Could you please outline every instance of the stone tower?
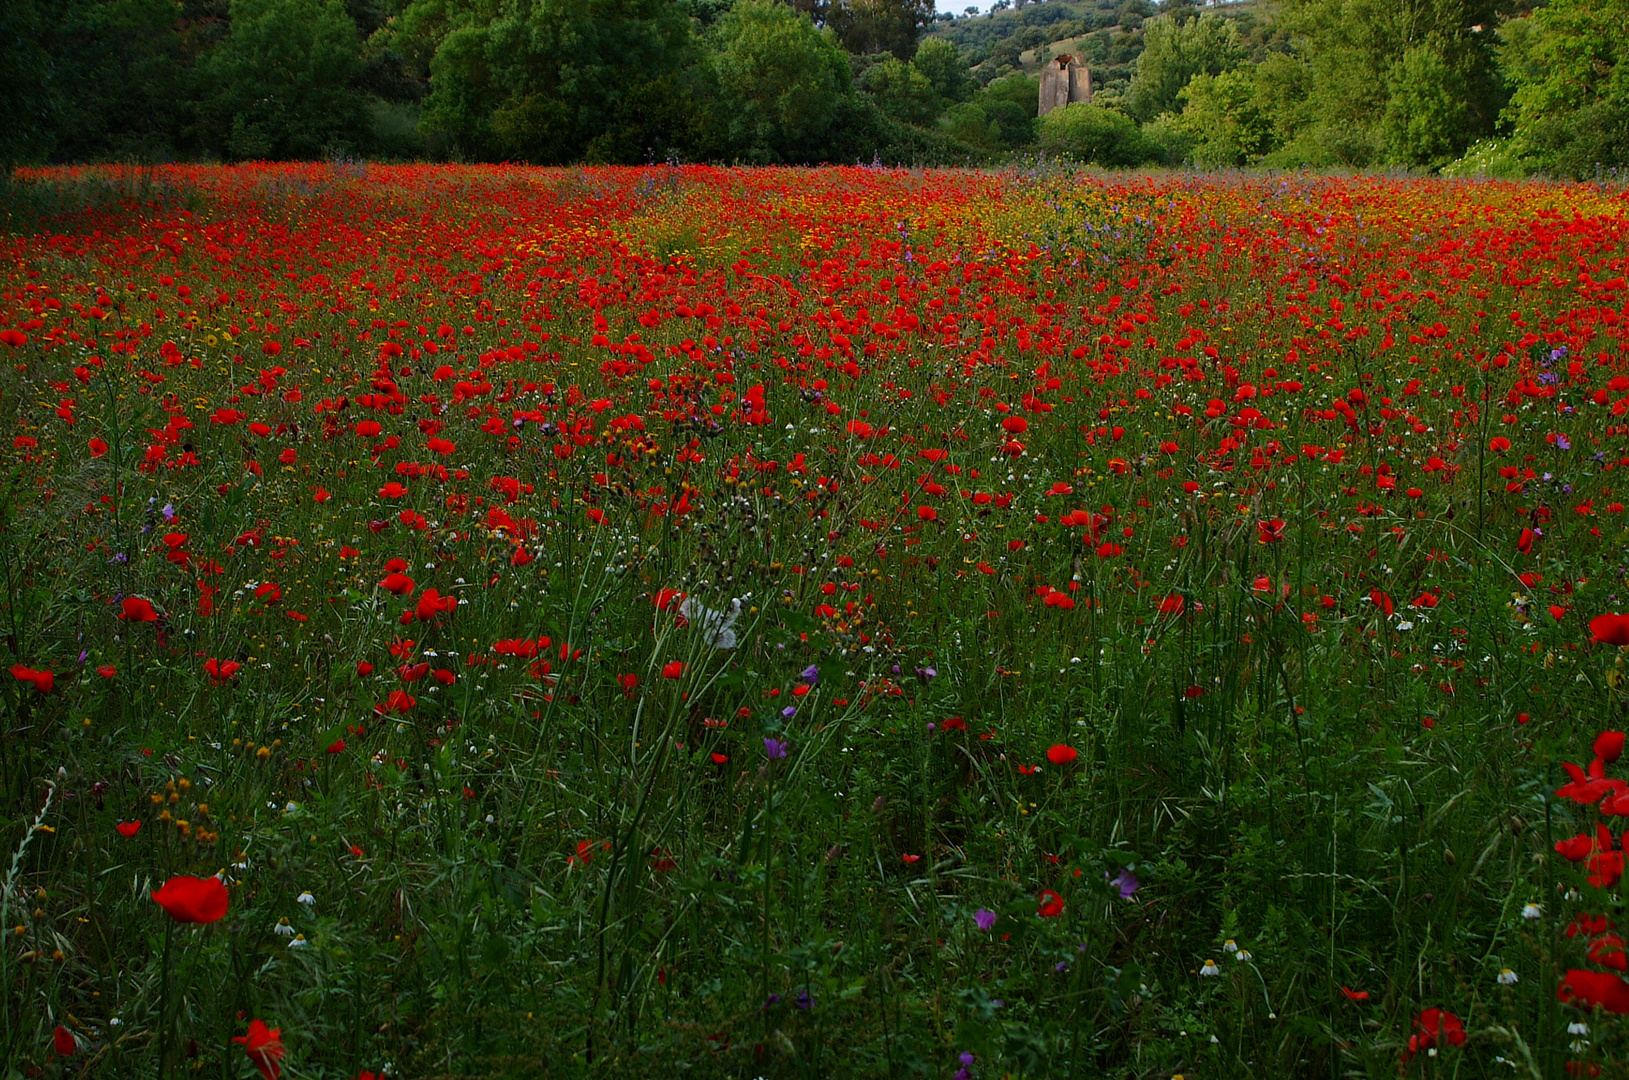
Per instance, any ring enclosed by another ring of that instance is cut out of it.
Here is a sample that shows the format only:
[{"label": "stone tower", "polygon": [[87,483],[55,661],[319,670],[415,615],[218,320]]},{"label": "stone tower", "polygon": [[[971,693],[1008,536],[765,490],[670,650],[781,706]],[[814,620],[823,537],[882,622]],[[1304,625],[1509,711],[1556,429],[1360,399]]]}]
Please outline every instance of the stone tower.
[{"label": "stone tower", "polygon": [[1065,54],[1057,57],[1043,67],[1040,76],[1040,89],[1038,115],[1044,116],[1052,110],[1074,102],[1090,103],[1092,96],[1092,87],[1089,69],[1076,61],[1075,57]]}]

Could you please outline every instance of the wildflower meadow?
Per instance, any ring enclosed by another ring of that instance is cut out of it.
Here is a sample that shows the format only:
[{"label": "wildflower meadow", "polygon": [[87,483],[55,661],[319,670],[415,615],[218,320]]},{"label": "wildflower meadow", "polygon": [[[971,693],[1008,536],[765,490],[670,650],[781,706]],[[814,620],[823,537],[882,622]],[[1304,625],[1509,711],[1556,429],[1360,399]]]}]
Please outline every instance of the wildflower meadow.
[{"label": "wildflower meadow", "polygon": [[0,558],[2,562],[0,1072],[6,1077],[936,1077],[1621,1077],[1629,1074],[1629,958],[1620,934],[1629,715],[1629,195],[1622,186],[1369,177],[819,168],[384,166],[338,164],[26,170],[0,251]]}]

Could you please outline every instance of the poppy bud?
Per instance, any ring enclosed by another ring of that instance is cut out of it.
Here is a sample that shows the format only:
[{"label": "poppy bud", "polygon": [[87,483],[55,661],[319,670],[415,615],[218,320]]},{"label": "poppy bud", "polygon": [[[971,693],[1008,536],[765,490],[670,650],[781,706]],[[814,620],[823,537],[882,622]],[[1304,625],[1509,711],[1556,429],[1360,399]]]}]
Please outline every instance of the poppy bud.
[{"label": "poppy bud", "polygon": [[1624,732],[1610,731],[1604,731],[1597,736],[1593,746],[1594,754],[1606,764],[1610,764],[1616,761],[1622,756],[1625,746],[1626,736]]}]

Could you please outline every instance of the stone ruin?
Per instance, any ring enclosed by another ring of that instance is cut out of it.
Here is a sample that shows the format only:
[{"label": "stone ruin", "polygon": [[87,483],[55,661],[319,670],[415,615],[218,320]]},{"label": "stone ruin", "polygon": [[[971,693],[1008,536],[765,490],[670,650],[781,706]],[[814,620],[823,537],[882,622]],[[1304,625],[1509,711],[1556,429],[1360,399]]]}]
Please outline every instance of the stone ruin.
[{"label": "stone ruin", "polygon": [[1038,115],[1043,116],[1055,109],[1074,102],[1090,103],[1092,96],[1092,85],[1089,69],[1069,54],[1057,56],[1041,70]]}]

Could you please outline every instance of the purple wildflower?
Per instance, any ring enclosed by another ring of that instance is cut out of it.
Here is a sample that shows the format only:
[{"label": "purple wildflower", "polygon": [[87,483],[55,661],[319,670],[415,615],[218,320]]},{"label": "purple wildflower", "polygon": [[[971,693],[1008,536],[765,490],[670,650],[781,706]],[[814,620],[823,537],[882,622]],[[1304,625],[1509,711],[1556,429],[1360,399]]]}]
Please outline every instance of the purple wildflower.
[{"label": "purple wildflower", "polygon": [[1129,898],[1133,896],[1140,886],[1137,877],[1128,869],[1122,869],[1119,874],[1108,883],[1118,889],[1121,898]]},{"label": "purple wildflower", "polygon": [[974,914],[975,923],[981,931],[990,931],[996,922],[998,917],[997,913],[985,909],[979,908]]},{"label": "purple wildflower", "polygon": [[772,737],[765,737],[763,741],[766,755],[771,760],[785,759],[788,752],[788,742],[784,740],[778,740]]}]

